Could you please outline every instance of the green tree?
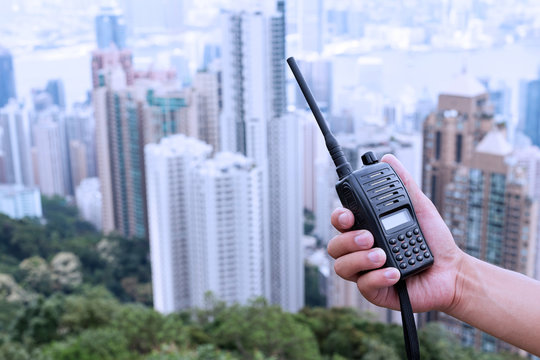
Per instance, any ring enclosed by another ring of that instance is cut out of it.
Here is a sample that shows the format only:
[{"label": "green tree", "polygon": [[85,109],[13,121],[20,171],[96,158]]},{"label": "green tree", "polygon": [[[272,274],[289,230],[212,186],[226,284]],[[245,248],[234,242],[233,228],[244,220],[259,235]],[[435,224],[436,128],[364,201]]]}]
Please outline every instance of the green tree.
[{"label": "green tree", "polygon": [[63,313],[59,320],[59,327],[65,335],[79,333],[87,329],[102,327],[110,324],[119,311],[121,306],[111,293],[102,287],[86,287],[78,294],[71,295],[65,298]]},{"label": "green tree", "polygon": [[30,346],[34,345],[45,344],[60,338],[60,336],[57,331],[60,318],[63,312],[64,303],[64,299],[61,295],[57,294],[46,299],[41,296],[31,302],[17,314],[13,322],[10,331],[11,335],[14,340]]},{"label": "green tree", "polygon": [[25,347],[18,343],[12,342],[6,342],[0,346],[0,359],[5,360],[32,360],[32,358],[25,348]]},{"label": "green tree", "polygon": [[127,341],[123,335],[114,329],[109,328],[89,329],[77,336],[69,338],[62,342],[54,342],[42,350],[44,359],[59,360],[94,360],[98,359],[103,360],[131,360],[135,358],[137,354],[131,354],[128,350],[127,345]]},{"label": "green tree", "polygon": [[182,328],[176,327],[172,323],[168,323],[163,315],[150,308],[137,304],[129,304],[121,307],[114,315],[111,327],[123,335],[126,339],[129,350],[138,353],[145,354],[160,348],[161,342],[165,342],[173,341],[171,332],[171,328],[180,332]]},{"label": "green tree", "polygon": [[243,359],[254,359],[257,350],[261,351],[265,356],[272,356],[278,359],[319,359],[320,357],[315,338],[309,328],[295,319],[294,315],[284,312],[277,306],[272,306],[262,299],[256,299],[246,306],[234,305],[221,312],[215,320],[215,328],[211,329],[209,333],[219,347],[236,351],[240,354]]}]

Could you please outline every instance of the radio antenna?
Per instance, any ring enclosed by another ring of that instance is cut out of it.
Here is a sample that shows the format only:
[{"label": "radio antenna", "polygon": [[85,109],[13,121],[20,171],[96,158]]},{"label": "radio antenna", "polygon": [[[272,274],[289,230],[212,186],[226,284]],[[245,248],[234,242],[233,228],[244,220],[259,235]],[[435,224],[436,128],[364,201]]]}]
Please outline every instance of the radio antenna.
[{"label": "radio antenna", "polygon": [[313,114],[324,137],[327,148],[336,167],[336,171],[338,175],[339,180],[352,173],[352,169],[343,152],[343,150],[330,130],[305,80],[294,58],[295,57],[288,57],[287,62],[296,79],[299,86]]}]

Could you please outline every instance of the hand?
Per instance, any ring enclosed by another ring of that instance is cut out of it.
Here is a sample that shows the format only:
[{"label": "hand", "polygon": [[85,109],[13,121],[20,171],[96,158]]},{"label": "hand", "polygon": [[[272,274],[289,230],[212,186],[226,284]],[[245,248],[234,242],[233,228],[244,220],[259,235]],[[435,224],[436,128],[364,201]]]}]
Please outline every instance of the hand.
[{"label": "hand", "polygon": [[[460,284],[458,275],[464,261],[465,255],[457,246],[449,230],[433,204],[422,192],[401,163],[393,155],[386,155],[380,160],[391,165],[403,182],[408,191],[418,219],[420,226],[434,257],[434,263],[432,267],[407,279],[407,287],[414,312],[423,312],[431,310],[450,311],[452,307],[459,303]],[[378,269],[386,262],[386,256],[383,250],[379,248],[372,248],[374,242],[372,234],[366,230],[361,230],[345,232],[354,224],[354,216],[348,209],[338,208],[333,212],[331,219],[333,226],[342,233],[333,238],[328,245],[328,252],[335,260],[334,269],[339,276],[347,280],[356,282],[361,293],[369,301],[376,305],[399,310],[399,300],[393,286],[399,280],[400,274],[396,268],[386,268]],[[366,270],[373,270],[361,275],[359,273]]]}]

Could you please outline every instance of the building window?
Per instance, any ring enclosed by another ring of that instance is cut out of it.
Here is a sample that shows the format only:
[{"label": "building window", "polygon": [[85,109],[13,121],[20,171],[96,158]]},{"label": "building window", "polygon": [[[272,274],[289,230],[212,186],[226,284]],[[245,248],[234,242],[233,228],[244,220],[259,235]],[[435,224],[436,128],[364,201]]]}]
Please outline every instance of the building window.
[{"label": "building window", "polygon": [[440,159],[441,145],[441,132],[439,131],[436,132],[435,147],[435,159],[438,160]]},{"label": "building window", "polygon": [[461,163],[462,159],[462,134],[457,134],[456,137],[456,163]]}]

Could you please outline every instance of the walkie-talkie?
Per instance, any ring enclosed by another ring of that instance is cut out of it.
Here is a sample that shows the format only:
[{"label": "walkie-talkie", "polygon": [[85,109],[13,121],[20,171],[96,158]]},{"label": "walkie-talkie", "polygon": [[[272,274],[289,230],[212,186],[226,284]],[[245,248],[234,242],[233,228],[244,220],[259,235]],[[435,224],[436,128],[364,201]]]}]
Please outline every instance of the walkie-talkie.
[{"label": "walkie-talkie", "polygon": [[375,246],[383,249],[386,254],[386,267],[395,267],[400,271],[401,277],[396,287],[400,300],[407,355],[409,359],[419,359],[419,349],[414,319],[404,279],[428,268],[433,264],[434,260],[420,227],[411,201],[404,184],[390,165],[379,161],[371,151],[362,155],[363,168],[353,171],[336,139],[328,127],[316,102],[293,57],[290,57],[287,61],[316,120],[324,136],[327,148],[335,164],[339,179],[336,185],[336,189],[343,206],[354,214],[355,222],[352,229],[367,229],[373,234]]}]

